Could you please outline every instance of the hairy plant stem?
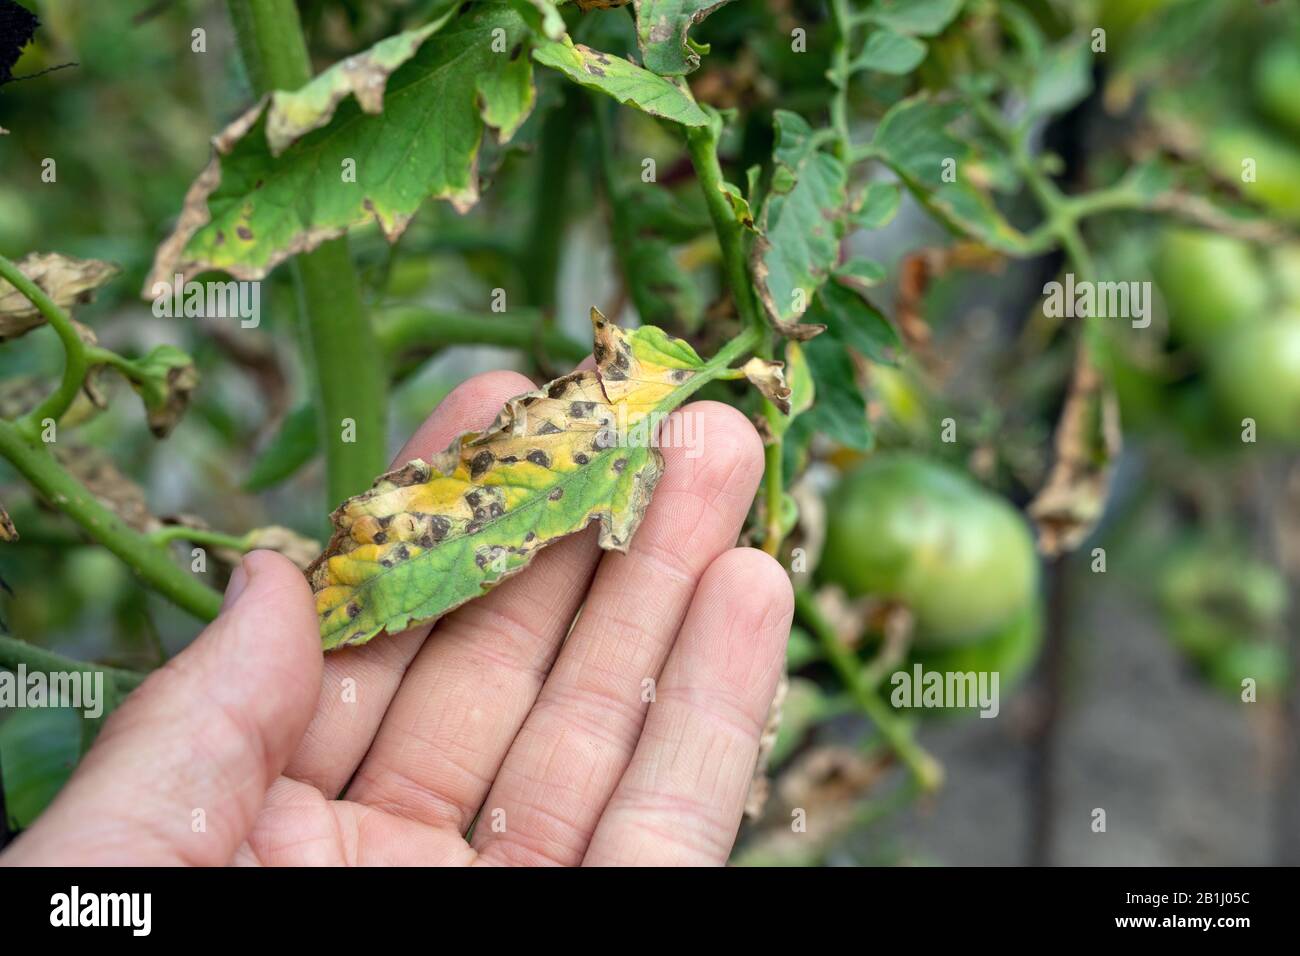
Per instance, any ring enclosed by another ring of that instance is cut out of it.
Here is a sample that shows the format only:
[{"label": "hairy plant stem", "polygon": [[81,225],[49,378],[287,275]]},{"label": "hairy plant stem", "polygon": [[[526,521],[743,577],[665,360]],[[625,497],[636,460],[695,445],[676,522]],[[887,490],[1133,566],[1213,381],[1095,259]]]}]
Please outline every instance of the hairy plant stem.
[{"label": "hairy plant stem", "polygon": [[[347,238],[332,240],[296,258],[294,268],[309,362],[320,398],[319,427],[326,458],[328,502],[338,502],[365,489],[387,464],[386,416],[387,381],[383,357],[363,304],[359,277],[350,256]],[[312,79],[311,64],[294,0],[227,0],[245,68],[257,93],[265,94],[277,89],[296,90]]]},{"label": "hairy plant stem", "polygon": [[800,588],[795,595],[797,616],[816,637],[828,661],[850,693],[859,709],[870,718],[887,744],[909,770],[918,788],[923,792],[932,792],[943,784],[943,767],[917,743],[907,722],[897,716],[877,694],[876,689],[867,682],[861,665],[853,651],[842,643],[833,628],[821,613],[809,591]]},{"label": "hairy plant stem", "polygon": [[149,538],[157,544],[165,546],[179,540],[212,547],[227,548],[242,552],[250,549],[253,536],[251,532],[245,535],[234,535],[223,532],[189,527],[181,525],[172,525],[151,533]]}]

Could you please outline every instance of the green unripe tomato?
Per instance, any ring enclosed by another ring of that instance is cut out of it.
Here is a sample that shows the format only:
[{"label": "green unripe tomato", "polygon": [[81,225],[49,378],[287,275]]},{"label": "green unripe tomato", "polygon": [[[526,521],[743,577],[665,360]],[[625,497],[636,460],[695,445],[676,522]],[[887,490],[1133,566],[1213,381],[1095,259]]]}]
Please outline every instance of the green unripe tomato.
[{"label": "green unripe tomato", "polygon": [[1265,114],[1294,134],[1300,135],[1300,51],[1292,38],[1286,37],[1278,40],[1268,47],[1256,62],[1253,74],[1253,84],[1256,102]]},{"label": "green unripe tomato", "polygon": [[[1219,175],[1240,183],[1240,189],[1247,198],[1265,205],[1288,218],[1300,218],[1300,189],[1295,188],[1300,179],[1300,149],[1283,138],[1261,128],[1239,126],[1216,129],[1208,137],[1204,154],[1207,165]],[[1252,160],[1253,179],[1242,180],[1246,160]]]},{"label": "green unripe tomato", "polygon": [[1241,241],[1198,230],[1174,229],[1163,234],[1156,256],[1155,273],[1170,313],[1171,331],[1180,341],[1204,347],[1225,330],[1247,323],[1263,314],[1267,308],[1271,291],[1266,273],[1248,245]]},{"label": "green unripe tomato", "polygon": [[852,596],[870,595],[898,600],[909,606],[915,617],[914,644],[920,649],[948,648],[973,643],[1005,627],[1035,599],[1039,566],[1032,536],[1022,516],[1008,502],[985,490],[959,471],[907,454],[885,452],[869,459],[842,480],[828,501],[828,531],[819,572],[822,581],[837,584]]},{"label": "green unripe tomato", "polygon": [[1300,312],[1289,311],[1276,318],[1238,330],[1221,342],[1211,357],[1210,373],[1213,391],[1233,426],[1248,417],[1255,420],[1260,442],[1300,443]]}]

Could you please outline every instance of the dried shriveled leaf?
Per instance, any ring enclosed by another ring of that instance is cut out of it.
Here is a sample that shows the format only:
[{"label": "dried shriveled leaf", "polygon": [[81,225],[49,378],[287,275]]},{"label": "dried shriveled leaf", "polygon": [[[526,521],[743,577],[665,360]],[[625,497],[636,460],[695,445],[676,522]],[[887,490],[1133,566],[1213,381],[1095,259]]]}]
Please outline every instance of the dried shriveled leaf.
[{"label": "dried shriveled leaf", "polygon": [[[66,309],[76,304],[90,301],[95,290],[105,284],[120,271],[117,266],[103,261],[70,257],[57,253],[31,253],[17,263],[19,270],[36,284],[58,305]],[[7,281],[0,279],[0,342],[17,337],[45,323],[43,315],[23,294]]]},{"label": "dried shriveled leaf", "polygon": [[345,502],[332,516],[335,532],[326,550],[307,572],[317,599],[324,648],[364,643],[383,631],[397,632],[417,622],[432,619],[477,596],[525,566],[537,550],[598,520],[602,548],[625,550],[644,513],[664,465],[652,438],[662,415],[677,406],[704,362],[688,344],[648,325],[626,333],[592,309],[597,369],[570,373],[537,390],[509,400],[491,428],[459,436],[446,451],[429,461],[413,461],[379,478],[372,489]]},{"label": "dried shriveled leaf", "polygon": [[837,261],[847,219],[846,172],[840,159],[819,149],[810,126],[799,115],[784,111],[776,111],[777,143],[773,154],[776,163],[771,189],[763,207],[759,229],[760,235],[753,247],[751,266],[757,289],[771,321],[783,334],[804,342],[821,332],[825,326],[799,322]]},{"label": "dried shriveled leaf", "polygon": [[309,567],[319,554],[321,549],[319,541],[299,534],[291,529],[276,524],[252,530],[247,537],[249,550],[264,549],[273,550],[282,554],[303,570]]},{"label": "dried shriveled leaf", "polygon": [[[216,269],[245,280],[259,279],[283,259],[310,250],[360,224],[375,221],[390,241],[397,239],[425,199],[445,199],[463,212],[478,201],[477,162],[485,127],[494,128],[501,143],[510,139],[529,114],[535,100],[531,62],[523,48],[529,33],[524,21],[505,1],[481,3],[432,35],[388,78],[380,114],[367,113],[350,98],[336,103],[332,118],[274,156],[268,139],[265,103],[257,104],[214,138],[214,157],[189,190],[173,234],[159,246],[145,292],[175,276]],[[347,163],[354,163],[356,182],[339,185]],[[311,123],[300,115],[293,125],[303,128]]]},{"label": "dried shriveled leaf", "polygon": [[156,348],[144,357],[132,364],[131,385],[141,397],[146,409],[147,420],[151,431],[158,438],[165,438],[179,421],[188,406],[190,395],[198,385],[199,375],[193,360],[185,353],[174,346],[164,345]]},{"label": "dried shriveled leaf", "polygon": [[149,511],[143,489],[118,469],[106,453],[97,448],[56,443],[55,455],[66,470],[83,485],[98,502],[113,512],[126,524],[138,532],[147,533],[163,528],[163,522]]},{"label": "dried shriveled leaf", "polygon": [[783,372],[783,362],[770,361],[756,356],[746,362],[742,368],[744,375],[759,391],[764,396],[775,404],[785,416],[791,414],[791,388],[787,385]]},{"label": "dried shriveled leaf", "polygon": [[582,44],[574,44],[567,36],[562,42],[542,42],[533,52],[533,57],[538,63],[561,72],[580,85],[601,92],[643,112],[692,127],[705,125],[708,120],[704,113],[689,95],[671,81],[638,66],[625,59],[595,50]]},{"label": "dried shriveled leaf", "polygon": [[18,541],[19,535],[14,525],[12,520],[2,505],[0,505],[0,541],[9,542]]},{"label": "dried shriveled leaf", "polygon": [[1112,468],[1122,444],[1118,400],[1091,360],[1085,343],[1081,343],[1069,393],[1059,422],[1055,439],[1056,458],[1046,483],[1027,508],[1039,531],[1039,548],[1045,555],[1054,556],[1077,549],[1102,517],[1108,495]]},{"label": "dried shriveled leaf", "polygon": [[660,75],[684,75],[699,67],[699,54],[692,46],[687,35],[690,28],[730,0],[635,0],[638,41],[646,68]]}]

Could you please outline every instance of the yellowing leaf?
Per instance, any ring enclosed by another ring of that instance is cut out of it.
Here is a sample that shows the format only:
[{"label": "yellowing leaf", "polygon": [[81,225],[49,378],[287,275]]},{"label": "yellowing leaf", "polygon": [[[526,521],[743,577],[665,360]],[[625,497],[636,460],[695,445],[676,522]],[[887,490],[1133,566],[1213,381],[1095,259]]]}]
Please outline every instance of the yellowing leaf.
[{"label": "yellowing leaf", "polygon": [[625,551],[641,520],[664,465],[653,440],[661,418],[701,384],[705,364],[690,345],[650,325],[626,332],[592,309],[597,369],[577,371],[509,401],[488,430],[460,435],[447,450],[429,461],[416,460],[380,477],[370,490],[345,502],[332,516],[335,532],[326,550],[306,572],[316,594],[324,648],[364,643],[383,631],[394,633],[440,615],[477,596],[525,566],[539,549],[598,520],[601,547]]}]

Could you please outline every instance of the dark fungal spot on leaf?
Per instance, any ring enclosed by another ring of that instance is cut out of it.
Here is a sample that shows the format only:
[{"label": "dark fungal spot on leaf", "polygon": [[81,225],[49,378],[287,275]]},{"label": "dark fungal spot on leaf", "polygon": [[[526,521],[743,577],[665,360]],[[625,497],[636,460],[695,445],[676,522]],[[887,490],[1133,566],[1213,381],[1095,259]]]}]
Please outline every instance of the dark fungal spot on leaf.
[{"label": "dark fungal spot on leaf", "polygon": [[680,383],[685,381],[691,377],[692,373],[690,370],[684,369],[677,369],[672,372],[672,377],[674,381]]},{"label": "dark fungal spot on leaf", "polygon": [[525,543],[529,543],[533,541],[536,537],[536,532],[530,531],[526,534],[524,539]]},{"label": "dark fungal spot on leaf", "polygon": [[534,449],[527,454],[527,461],[544,468],[549,468],[551,463],[548,455],[540,449]]},{"label": "dark fungal spot on leaf", "polygon": [[217,230],[215,238],[216,245],[222,245],[225,241],[225,234],[223,230]]},{"label": "dark fungal spot on leaf", "polygon": [[246,241],[251,241],[254,237],[252,231],[244,226],[239,226],[236,230],[237,235],[242,239]]},{"label": "dark fungal spot on leaf", "polygon": [[447,517],[440,515],[434,515],[430,517],[429,526],[429,533],[435,541],[442,540],[446,535],[450,529],[451,522]]},{"label": "dark fungal spot on leaf", "polygon": [[347,605],[346,609],[349,619],[355,619],[360,613],[361,609],[359,604],[355,602],[351,602]]},{"label": "dark fungal spot on leaf", "polygon": [[609,356],[609,350],[607,346],[597,341],[593,349],[593,356],[598,365],[604,366]]},{"label": "dark fungal spot on leaf", "polygon": [[372,536],[372,543],[379,544],[383,544],[387,543],[388,537],[386,533],[381,531]]},{"label": "dark fungal spot on leaf", "polygon": [[402,544],[397,547],[393,553],[396,560],[401,561],[407,560],[410,556],[410,552],[408,548],[405,544]]},{"label": "dark fungal spot on leaf", "polygon": [[615,447],[618,443],[618,435],[617,431],[608,427],[604,427],[598,432],[594,440],[593,444],[596,449],[605,450]]},{"label": "dark fungal spot on leaf", "polygon": [[584,418],[591,414],[595,408],[595,403],[588,401],[573,401],[570,405],[569,414],[575,418]]},{"label": "dark fungal spot on leaf", "polygon": [[618,458],[613,463],[613,470],[620,475],[626,467],[628,462],[626,458]]},{"label": "dark fungal spot on leaf", "polygon": [[538,434],[548,435],[560,433],[562,430],[552,422],[548,420],[543,423],[538,429]]},{"label": "dark fungal spot on leaf", "polygon": [[483,450],[474,456],[470,464],[470,476],[472,480],[476,480],[486,473],[491,467],[495,459],[491,451],[487,450]]},{"label": "dark fungal spot on leaf", "polygon": [[559,501],[564,495],[564,488],[557,487],[548,494],[548,499],[552,501]]},{"label": "dark fungal spot on leaf", "polygon": [[589,463],[589,457],[582,453],[575,453],[573,457],[574,462],[579,465],[585,465]]},{"label": "dark fungal spot on leaf", "polygon": [[518,457],[513,455],[498,457],[497,461],[502,464],[514,464],[519,461]]}]

